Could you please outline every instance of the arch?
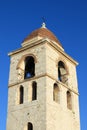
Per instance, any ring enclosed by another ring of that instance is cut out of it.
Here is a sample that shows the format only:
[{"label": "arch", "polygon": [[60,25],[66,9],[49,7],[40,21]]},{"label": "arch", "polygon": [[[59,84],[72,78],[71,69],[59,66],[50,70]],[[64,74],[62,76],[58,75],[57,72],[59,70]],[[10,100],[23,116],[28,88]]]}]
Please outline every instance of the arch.
[{"label": "arch", "polygon": [[68,72],[66,67],[64,63],[65,62],[59,61],[58,64],[58,80],[68,85]]},{"label": "arch", "polygon": [[72,99],[70,91],[67,91],[66,95],[67,93],[67,108],[71,110],[72,108]]},{"label": "arch", "polygon": [[32,100],[36,100],[37,98],[37,83],[38,82],[34,81],[32,83]]},{"label": "arch", "polygon": [[[35,71],[35,64],[37,62],[36,56],[32,54],[27,54],[27,55],[22,56],[22,57],[18,63],[16,68],[18,72],[17,73],[18,73],[18,77],[20,77],[18,79],[20,80],[20,79],[22,80],[27,78],[30,78],[33,77],[35,75],[35,73],[33,75],[31,75],[31,72],[30,73],[31,76],[29,76],[28,71],[29,71],[29,69],[27,71],[26,68],[28,68],[28,67],[25,66],[28,66],[28,65],[26,65],[27,64],[26,61],[28,61],[29,58],[32,58],[33,59],[32,61],[30,60],[30,62],[32,62],[33,63],[33,67],[29,67],[29,68],[34,68],[34,71]],[[31,63],[28,63],[31,64],[31,65],[29,65],[30,66],[32,65]],[[32,61],[33,61],[33,62]]]},{"label": "arch", "polygon": [[28,122],[27,126],[27,130],[33,130],[33,126],[32,123]]},{"label": "arch", "polygon": [[58,103],[60,103],[60,90],[58,85],[56,84],[58,83],[54,83],[53,90],[53,100]]},{"label": "arch", "polygon": [[21,84],[19,92],[19,103],[22,104],[23,104],[24,92],[24,88]]},{"label": "arch", "polygon": [[16,69],[22,68],[20,69],[24,70],[24,66],[22,65],[25,60],[26,57],[30,56],[34,58],[35,64],[37,61],[37,59],[35,55],[31,54],[27,54],[27,55],[22,56],[20,60],[17,65]]},{"label": "arch", "polygon": [[25,59],[25,66],[24,75],[24,79],[30,78],[35,76],[35,65],[34,58],[31,56],[27,56]]}]

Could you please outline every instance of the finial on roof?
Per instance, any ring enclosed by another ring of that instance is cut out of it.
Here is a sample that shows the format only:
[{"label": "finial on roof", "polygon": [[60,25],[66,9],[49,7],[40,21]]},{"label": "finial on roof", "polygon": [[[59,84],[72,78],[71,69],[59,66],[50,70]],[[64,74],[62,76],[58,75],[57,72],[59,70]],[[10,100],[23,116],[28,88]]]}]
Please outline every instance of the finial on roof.
[{"label": "finial on roof", "polygon": [[46,21],[44,17],[42,17],[43,23],[42,24],[42,28],[46,28],[46,26],[45,21]]},{"label": "finial on roof", "polygon": [[42,28],[46,28],[46,25],[43,21],[42,26]]}]

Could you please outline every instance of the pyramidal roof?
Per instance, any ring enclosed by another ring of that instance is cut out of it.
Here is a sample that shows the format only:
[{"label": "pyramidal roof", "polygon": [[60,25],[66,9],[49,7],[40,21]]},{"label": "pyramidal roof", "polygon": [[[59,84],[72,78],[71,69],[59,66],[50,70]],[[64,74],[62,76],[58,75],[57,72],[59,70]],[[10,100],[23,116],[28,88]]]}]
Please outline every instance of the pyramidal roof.
[{"label": "pyramidal roof", "polygon": [[45,23],[43,23],[41,28],[37,29],[32,32],[25,38],[23,42],[27,42],[32,39],[38,36],[42,37],[43,38],[47,38],[57,43],[62,47],[61,43],[59,41],[55,35],[52,33],[54,32],[52,32],[48,29],[46,27]]}]

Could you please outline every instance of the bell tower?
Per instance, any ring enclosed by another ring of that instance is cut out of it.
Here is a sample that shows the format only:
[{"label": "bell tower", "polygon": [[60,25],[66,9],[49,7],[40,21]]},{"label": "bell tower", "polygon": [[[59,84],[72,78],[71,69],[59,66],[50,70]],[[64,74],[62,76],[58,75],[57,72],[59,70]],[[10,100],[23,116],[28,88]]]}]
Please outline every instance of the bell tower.
[{"label": "bell tower", "polygon": [[65,53],[64,49],[59,41],[56,37],[51,31],[47,29],[45,23],[43,23],[41,28],[38,29],[34,31],[24,39],[23,43],[21,48],[10,53],[9,52],[10,60],[10,71],[9,75],[8,96],[8,104],[7,125],[7,130],[61,130],[80,130],[79,108],[78,95],[79,97],[78,88],[76,70],[76,66],[79,64],[67,54]]}]

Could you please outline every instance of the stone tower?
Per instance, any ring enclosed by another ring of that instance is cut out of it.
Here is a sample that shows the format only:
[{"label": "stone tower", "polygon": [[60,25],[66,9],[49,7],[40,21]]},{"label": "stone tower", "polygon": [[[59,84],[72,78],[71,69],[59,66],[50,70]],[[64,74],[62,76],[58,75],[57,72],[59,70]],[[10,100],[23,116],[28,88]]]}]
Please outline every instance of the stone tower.
[{"label": "stone tower", "polygon": [[76,66],[78,63],[68,55],[65,52],[61,44],[53,33],[45,27],[45,23],[43,23],[41,28],[38,29],[34,31],[28,36],[24,39],[23,43],[21,48],[10,53],[9,52],[10,59],[11,57],[10,66],[9,84],[8,99],[8,105],[7,126],[7,130],[80,130],[79,110],[78,95],[79,97],[78,89],[76,71]]}]

